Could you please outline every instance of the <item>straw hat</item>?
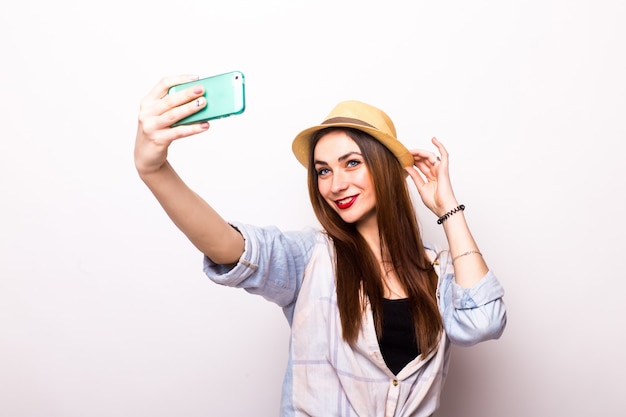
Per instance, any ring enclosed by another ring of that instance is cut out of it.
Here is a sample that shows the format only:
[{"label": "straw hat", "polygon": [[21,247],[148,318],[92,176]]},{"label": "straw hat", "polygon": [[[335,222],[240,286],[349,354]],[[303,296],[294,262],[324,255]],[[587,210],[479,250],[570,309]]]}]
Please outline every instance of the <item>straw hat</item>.
[{"label": "straw hat", "polygon": [[367,133],[385,145],[396,157],[403,167],[413,166],[414,158],[407,148],[397,139],[395,128],[392,121],[382,110],[362,102],[352,100],[340,102],[331,112],[322,123],[304,130],[297,135],[292,144],[292,150],[298,160],[303,166],[308,168],[310,147],[311,141],[316,132],[326,128],[335,127],[345,127],[357,129]]}]

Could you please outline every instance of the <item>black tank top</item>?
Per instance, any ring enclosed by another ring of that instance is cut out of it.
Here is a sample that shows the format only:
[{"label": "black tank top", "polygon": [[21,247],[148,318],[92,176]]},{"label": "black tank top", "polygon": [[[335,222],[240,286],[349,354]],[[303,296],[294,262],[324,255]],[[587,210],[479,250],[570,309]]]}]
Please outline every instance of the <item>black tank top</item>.
[{"label": "black tank top", "polygon": [[416,341],[413,320],[408,299],[383,299],[382,330],[382,337],[379,343],[382,356],[389,369],[396,375],[411,361],[417,357],[420,353]]}]

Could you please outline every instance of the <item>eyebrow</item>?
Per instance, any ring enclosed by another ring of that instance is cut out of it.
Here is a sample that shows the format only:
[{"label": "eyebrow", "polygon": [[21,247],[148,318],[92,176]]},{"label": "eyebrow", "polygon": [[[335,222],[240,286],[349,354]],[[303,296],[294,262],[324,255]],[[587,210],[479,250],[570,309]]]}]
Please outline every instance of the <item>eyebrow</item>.
[{"label": "eyebrow", "polygon": [[[340,162],[344,161],[349,158],[353,155],[357,155],[362,157],[362,154],[358,152],[354,151],[352,151],[341,156],[337,159],[339,163]],[[324,165],[328,165],[328,163],[324,161],[319,160],[315,160],[314,163],[315,165],[319,164]]]}]

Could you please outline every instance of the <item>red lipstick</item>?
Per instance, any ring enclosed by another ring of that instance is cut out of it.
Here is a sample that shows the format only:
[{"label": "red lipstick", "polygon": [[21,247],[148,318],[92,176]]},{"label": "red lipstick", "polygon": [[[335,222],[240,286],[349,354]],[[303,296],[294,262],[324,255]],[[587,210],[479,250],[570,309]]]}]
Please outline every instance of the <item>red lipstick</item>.
[{"label": "red lipstick", "polygon": [[346,209],[352,206],[356,200],[358,196],[353,196],[346,199],[336,200],[335,202],[339,209]]}]

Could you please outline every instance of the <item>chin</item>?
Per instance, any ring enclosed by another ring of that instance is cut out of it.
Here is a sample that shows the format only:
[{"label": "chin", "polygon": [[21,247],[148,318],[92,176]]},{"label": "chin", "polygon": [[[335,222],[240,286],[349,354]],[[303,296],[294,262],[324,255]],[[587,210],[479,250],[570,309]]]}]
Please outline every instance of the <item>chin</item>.
[{"label": "chin", "polygon": [[362,216],[349,215],[345,215],[341,216],[340,214],[340,216],[345,223],[350,224],[355,224],[360,222],[363,218]]}]

